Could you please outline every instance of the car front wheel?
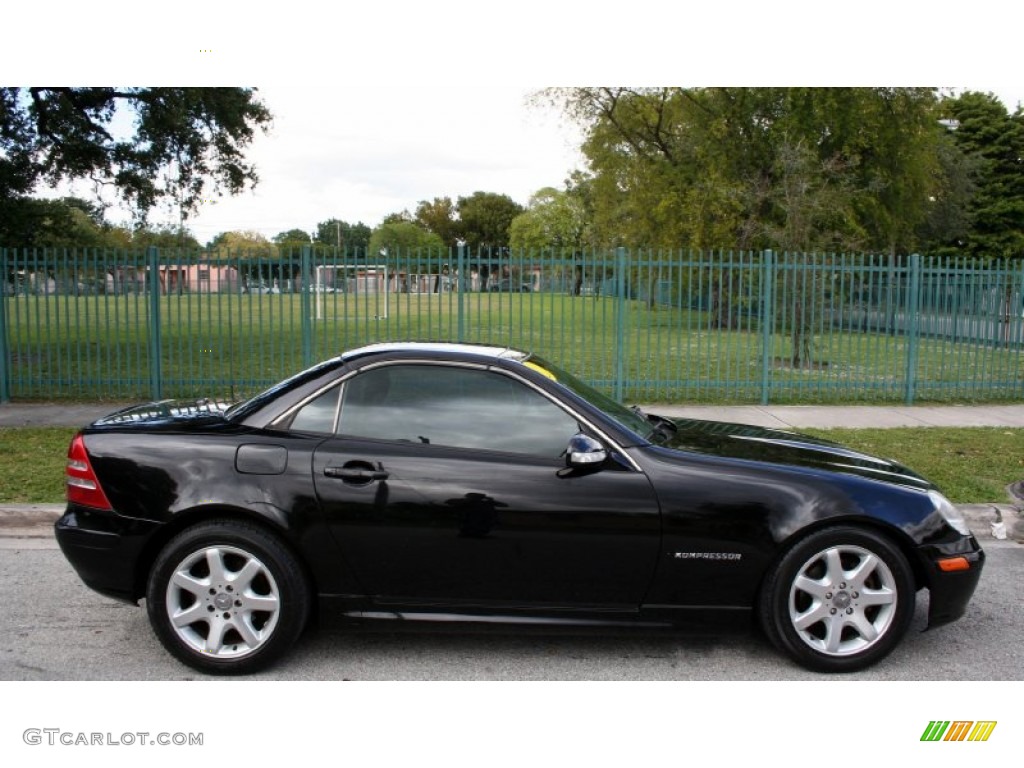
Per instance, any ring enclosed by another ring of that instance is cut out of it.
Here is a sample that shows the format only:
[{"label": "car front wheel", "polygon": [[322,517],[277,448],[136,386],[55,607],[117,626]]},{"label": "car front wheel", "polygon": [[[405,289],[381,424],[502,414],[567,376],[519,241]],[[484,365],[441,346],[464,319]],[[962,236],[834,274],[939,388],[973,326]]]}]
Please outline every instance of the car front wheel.
[{"label": "car front wheel", "polygon": [[301,634],[309,614],[309,591],[299,563],[283,543],[265,529],[237,520],[217,520],[196,525],[180,533],[163,548],[152,569],[147,587],[147,608],[151,624],[165,648],[183,662],[202,671],[215,674],[242,674],[262,669],[284,654]]},{"label": "car front wheel", "polygon": [[880,660],[896,646],[906,631],[913,616],[915,596],[913,575],[905,558],[888,539],[870,530],[844,526],[821,530],[800,541],[784,555],[766,581],[761,600],[760,615],[765,632],[775,644],[803,666],[818,671],[852,671],[864,668]]}]

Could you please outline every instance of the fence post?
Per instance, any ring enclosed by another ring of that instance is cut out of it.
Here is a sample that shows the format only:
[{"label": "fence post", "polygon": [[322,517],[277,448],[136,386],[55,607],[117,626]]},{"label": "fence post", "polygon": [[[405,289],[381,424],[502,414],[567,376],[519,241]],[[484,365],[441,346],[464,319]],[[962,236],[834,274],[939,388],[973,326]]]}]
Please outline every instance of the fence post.
[{"label": "fence post", "polygon": [[311,366],[313,362],[313,347],[312,338],[313,328],[311,315],[312,311],[312,291],[314,287],[312,281],[312,257],[310,245],[303,245],[301,252],[301,341],[302,364],[304,368]]},{"label": "fence post", "polygon": [[147,262],[149,281],[149,357],[150,389],[152,400],[157,401],[162,400],[162,339],[160,298],[161,294],[161,283],[159,267],[159,248],[150,245],[147,249]]},{"label": "fence post", "polygon": [[627,256],[625,247],[618,247],[616,251],[616,333],[615,356],[615,375],[614,394],[616,401],[622,403],[624,395],[624,369],[625,325],[627,304],[626,300],[627,286],[626,282]]},{"label": "fence post", "polygon": [[921,270],[920,255],[915,253],[909,256],[909,265],[908,276],[909,280],[907,302],[905,310],[907,322],[906,331],[906,340],[907,346],[906,365],[905,402],[908,406],[913,404],[916,382],[916,369],[918,358],[920,292],[922,275]]},{"label": "fence post", "polygon": [[464,274],[465,259],[464,261],[466,242],[460,239],[457,244],[457,274],[456,287],[458,291],[457,300],[457,342],[462,343],[465,337],[465,307],[464,296],[466,283]]},{"label": "fence post", "polygon": [[761,288],[760,292],[761,312],[762,379],[761,384],[761,402],[763,406],[769,404],[771,391],[771,374],[773,359],[772,351],[773,339],[774,309],[774,297],[773,292],[775,275],[774,266],[773,251],[769,249],[763,252],[761,266]]},{"label": "fence post", "polygon": [[15,271],[8,268],[7,248],[3,248],[0,260],[2,267],[0,274],[0,322],[0,403],[10,402],[10,351],[7,318],[7,276]]}]

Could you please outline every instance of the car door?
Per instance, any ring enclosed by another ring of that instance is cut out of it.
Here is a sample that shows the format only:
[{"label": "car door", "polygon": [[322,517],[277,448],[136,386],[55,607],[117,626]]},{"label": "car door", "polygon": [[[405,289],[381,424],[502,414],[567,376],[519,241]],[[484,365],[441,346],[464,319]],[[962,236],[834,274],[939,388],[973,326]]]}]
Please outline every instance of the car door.
[{"label": "car door", "polygon": [[412,606],[547,608],[578,606],[636,610],[651,580],[660,544],[659,507],[646,475],[611,459],[603,467],[586,471],[568,469],[562,456],[569,439],[583,427],[573,415],[531,385],[498,371],[470,366],[402,363],[371,367],[345,383],[340,397],[337,433],[318,447],[313,458],[314,485],[329,528],[366,593],[380,602]]}]

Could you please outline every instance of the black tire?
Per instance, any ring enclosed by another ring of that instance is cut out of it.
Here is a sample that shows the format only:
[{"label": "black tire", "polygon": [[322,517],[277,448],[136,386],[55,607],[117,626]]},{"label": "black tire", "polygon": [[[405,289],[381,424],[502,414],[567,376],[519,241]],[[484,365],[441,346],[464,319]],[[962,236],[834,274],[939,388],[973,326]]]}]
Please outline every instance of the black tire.
[{"label": "black tire", "polygon": [[764,583],[759,602],[759,616],[765,632],[775,645],[804,667],[815,671],[850,672],[870,666],[891,652],[905,634],[913,617],[915,598],[914,579],[909,564],[895,545],[882,535],[871,530],[848,526],[820,530],[799,541],[782,556]]},{"label": "black tire", "polygon": [[147,611],[156,635],[171,654],[195,669],[212,674],[246,674],[265,668],[286,653],[304,630],[310,610],[310,590],[297,559],[277,537],[259,526],[236,520],[211,520],[186,529],[172,539],[159,554],[150,573],[147,588]]}]

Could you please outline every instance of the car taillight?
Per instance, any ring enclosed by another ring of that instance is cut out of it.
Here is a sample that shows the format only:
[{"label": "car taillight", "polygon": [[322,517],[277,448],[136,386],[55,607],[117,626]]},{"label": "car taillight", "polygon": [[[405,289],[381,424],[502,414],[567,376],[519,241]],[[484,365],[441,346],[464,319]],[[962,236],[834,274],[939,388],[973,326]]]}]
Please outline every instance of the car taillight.
[{"label": "car taillight", "polygon": [[85,448],[83,436],[79,434],[74,437],[69,447],[66,471],[66,495],[68,501],[86,506],[107,510],[113,510],[96,476]]}]

